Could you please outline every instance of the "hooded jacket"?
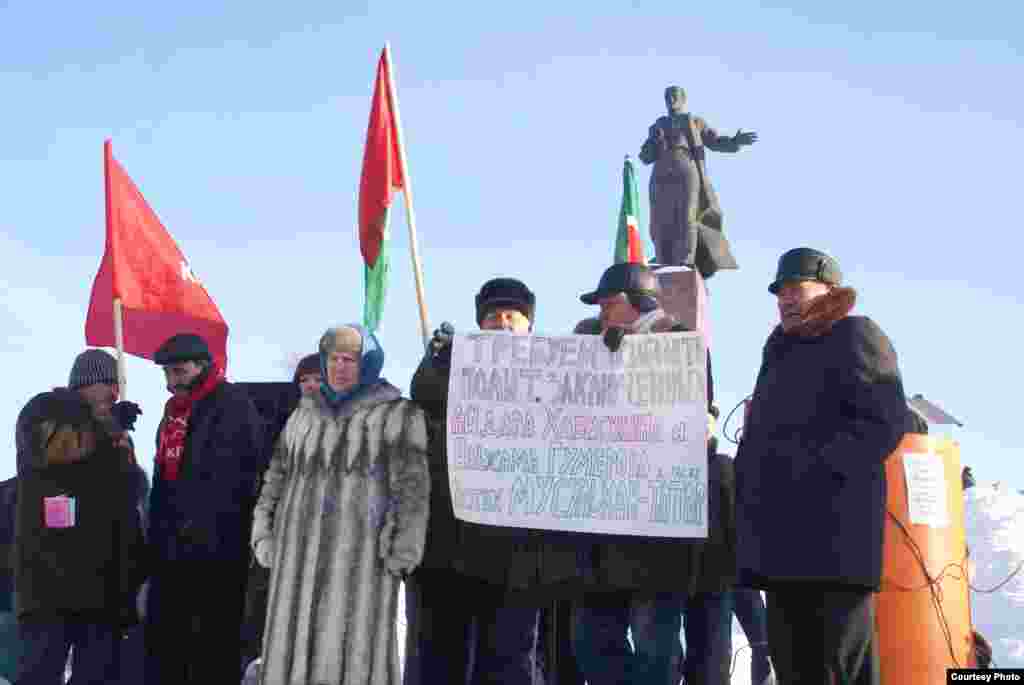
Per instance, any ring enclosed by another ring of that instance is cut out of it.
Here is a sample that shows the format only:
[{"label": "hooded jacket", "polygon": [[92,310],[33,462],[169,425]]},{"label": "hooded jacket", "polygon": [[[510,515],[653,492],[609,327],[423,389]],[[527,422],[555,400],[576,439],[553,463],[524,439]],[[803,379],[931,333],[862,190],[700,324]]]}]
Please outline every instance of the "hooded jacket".
[{"label": "hooded jacket", "polygon": [[[88,404],[74,391],[61,389],[36,395],[22,410],[16,424],[18,486],[13,560],[17,615],[42,615],[87,614],[107,623],[134,622],[134,596],[145,577],[145,548],[137,496],[137,474],[128,449],[116,446],[111,436],[92,417]],[[74,514],[70,525],[47,522],[45,500],[61,496],[73,499]],[[86,432],[95,435],[95,448],[83,455],[75,449]]]}]

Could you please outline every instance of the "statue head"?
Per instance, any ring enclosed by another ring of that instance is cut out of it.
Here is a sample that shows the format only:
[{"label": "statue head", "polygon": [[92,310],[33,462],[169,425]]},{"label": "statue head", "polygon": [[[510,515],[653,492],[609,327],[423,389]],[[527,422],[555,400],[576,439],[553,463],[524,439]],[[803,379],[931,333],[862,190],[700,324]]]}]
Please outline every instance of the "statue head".
[{"label": "statue head", "polygon": [[686,94],[684,89],[678,86],[669,86],[665,91],[664,97],[667,109],[670,114],[682,114],[686,112]]}]

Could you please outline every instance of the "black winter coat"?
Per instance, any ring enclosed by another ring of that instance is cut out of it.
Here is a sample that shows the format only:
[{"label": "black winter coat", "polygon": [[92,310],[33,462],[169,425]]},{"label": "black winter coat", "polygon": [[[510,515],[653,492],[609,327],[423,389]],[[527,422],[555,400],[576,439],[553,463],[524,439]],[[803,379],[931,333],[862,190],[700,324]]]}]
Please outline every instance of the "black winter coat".
[{"label": "black winter coat", "polygon": [[150,510],[150,542],[157,560],[195,560],[245,563],[249,553],[248,544],[259,478],[267,466],[269,453],[263,441],[263,423],[253,403],[244,391],[228,382],[223,382],[206,397],[195,403],[189,421],[182,465],[176,482],[164,480],[158,465],[154,470]]},{"label": "black winter coat", "polygon": [[734,586],[736,572],[735,474],[732,459],[727,455],[717,453],[715,441],[711,442],[708,455],[708,537],[705,542],[700,557],[700,571],[695,582],[695,592],[726,592]]},{"label": "black winter coat", "polygon": [[460,521],[455,518],[449,485],[446,442],[446,424],[449,371],[446,362],[435,362],[429,354],[421,363],[411,383],[411,398],[423,408],[428,418],[429,450],[428,457],[431,478],[430,515],[424,557],[416,573],[427,574],[438,571],[454,571],[511,594],[523,593],[523,601],[542,596],[545,588],[578,580],[577,549],[566,542],[572,534],[508,527],[488,526]]},{"label": "black winter coat", "polygon": [[[661,538],[603,534],[577,534],[577,539],[586,544],[580,555],[581,566],[580,570],[588,589],[597,592],[624,590],[643,593],[659,593],[666,592],[691,593],[695,591],[704,543],[704,539]],[[685,332],[689,330],[667,313],[653,324],[649,333]],[[707,358],[707,396],[709,409],[713,401],[712,378],[709,352]],[[588,331],[582,322],[576,329],[581,333],[597,332],[596,326]]]},{"label": "black winter coat", "polygon": [[[115,446],[111,437],[93,420],[88,406],[75,392],[64,389],[37,395],[23,409],[15,426],[19,468],[13,563],[18,615],[83,613],[104,621],[129,624],[135,622],[135,594],[146,577],[146,553],[137,498],[137,471],[128,449]],[[44,498],[65,495],[75,499],[75,521],[70,528],[47,528],[44,518]],[[92,432],[96,437],[96,448],[79,460],[54,447],[63,432]]]},{"label": "black winter coat", "polygon": [[735,462],[737,483],[738,568],[740,584],[769,588],[791,583],[811,583],[827,586],[875,589],[880,588],[886,492],[884,462],[903,436],[907,409],[895,351],[882,330],[867,317],[846,316],[821,335],[810,337],[786,334],[778,327],[767,341],[749,415]]}]

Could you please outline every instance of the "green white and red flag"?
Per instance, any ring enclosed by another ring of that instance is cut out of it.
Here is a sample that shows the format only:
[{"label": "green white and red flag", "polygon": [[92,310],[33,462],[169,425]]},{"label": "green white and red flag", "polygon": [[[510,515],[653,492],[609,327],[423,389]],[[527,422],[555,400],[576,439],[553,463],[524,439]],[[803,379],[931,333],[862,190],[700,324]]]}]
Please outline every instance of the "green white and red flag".
[{"label": "green white and red flag", "polygon": [[644,245],[640,234],[639,217],[639,205],[635,171],[632,161],[627,156],[624,162],[623,173],[623,191],[614,256],[615,263],[628,262],[647,263],[644,251]]}]

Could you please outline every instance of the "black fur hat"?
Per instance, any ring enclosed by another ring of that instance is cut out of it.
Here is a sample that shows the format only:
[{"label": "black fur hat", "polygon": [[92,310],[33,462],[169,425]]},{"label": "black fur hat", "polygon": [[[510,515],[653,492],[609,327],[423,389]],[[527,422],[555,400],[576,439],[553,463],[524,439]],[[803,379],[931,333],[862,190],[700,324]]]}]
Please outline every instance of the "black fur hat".
[{"label": "black fur hat", "polygon": [[530,320],[531,325],[534,321],[536,304],[535,294],[519,279],[501,277],[489,280],[481,288],[475,299],[477,323],[481,325],[489,309],[501,306],[510,307],[519,311]]}]

